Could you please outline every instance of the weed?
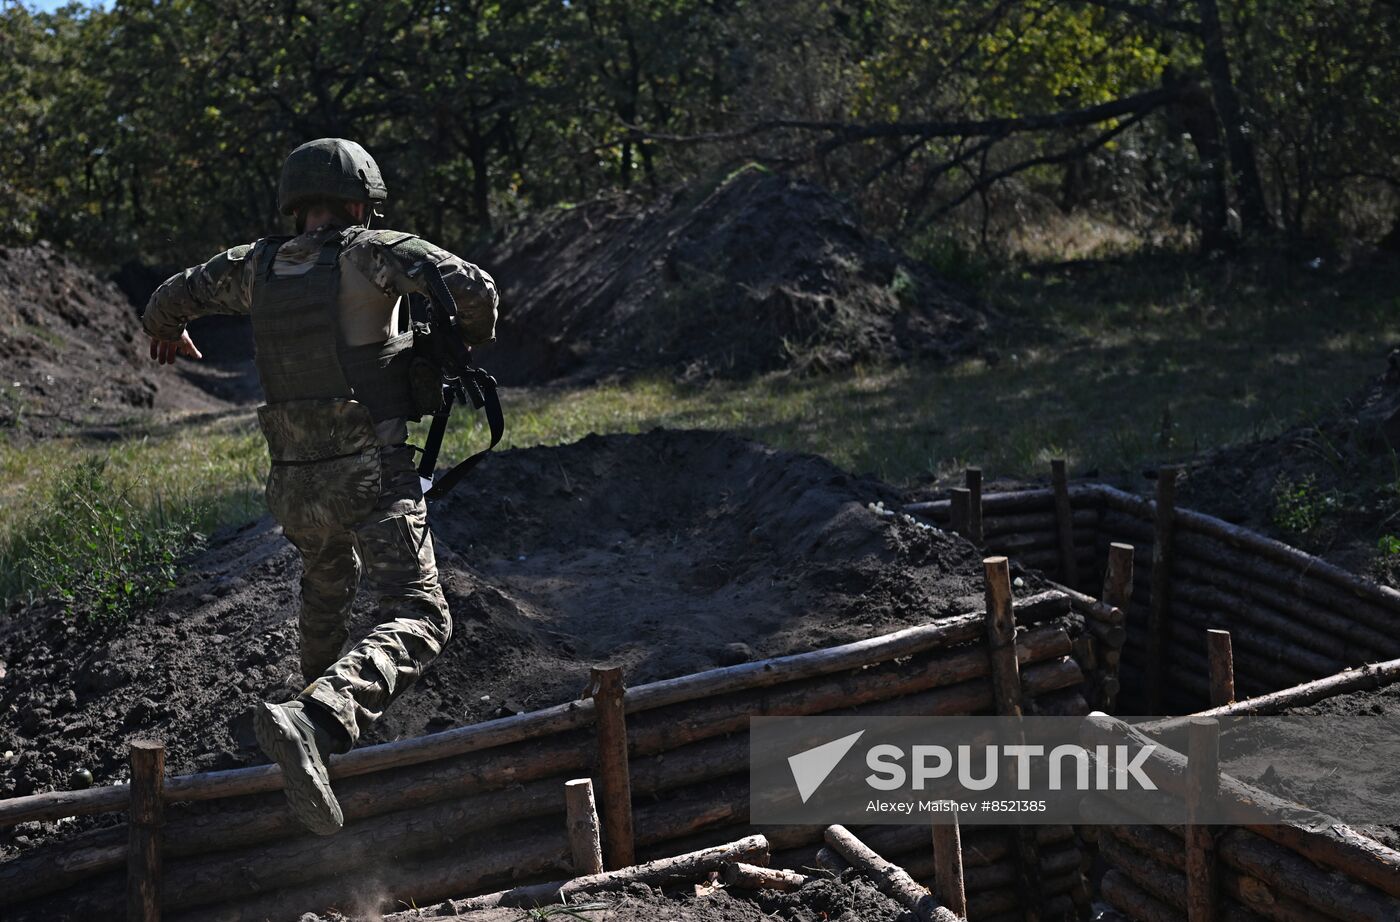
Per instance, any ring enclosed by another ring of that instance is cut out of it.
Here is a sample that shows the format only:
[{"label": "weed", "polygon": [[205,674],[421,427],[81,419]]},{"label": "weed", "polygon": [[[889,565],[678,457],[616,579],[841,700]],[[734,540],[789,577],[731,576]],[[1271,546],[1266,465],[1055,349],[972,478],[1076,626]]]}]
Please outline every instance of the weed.
[{"label": "weed", "polygon": [[21,576],[39,595],[59,597],[70,612],[95,620],[123,619],[174,585],[178,558],[203,540],[187,523],[170,519],[164,504],[158,501],[154,509],[144,513],[129,498],[126,491],[109,479],[105,459],[89,456],[67,470],[56,483],[47,506],[32,532],[25,537]]},{"label": "weed", "polygon": [[1337,507],[1338,501],[1334,491],[1323,491],[1318,489],[1315,477],[1309,473],[1298,481],[1294,481],[1281,474],[1274,487],[1274,505],[1272,520],[1275,527],[1284,532],[1299,536],[1308,536],[1318,528],[1326,514]]}]

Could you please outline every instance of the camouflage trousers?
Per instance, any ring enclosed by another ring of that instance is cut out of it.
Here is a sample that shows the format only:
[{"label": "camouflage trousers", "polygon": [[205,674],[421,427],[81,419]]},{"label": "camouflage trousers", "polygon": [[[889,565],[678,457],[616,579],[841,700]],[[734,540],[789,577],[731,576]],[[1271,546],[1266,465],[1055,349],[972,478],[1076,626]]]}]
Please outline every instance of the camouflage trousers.
[{"label": "camouflage trousers", "polygon": [[[309,683],[299,697],[321,703],[347,731],[351,745],[418,678],[451,638],[452,624],[445,596],[439,583],[431,536],[426,521],[426,510],[410,447],[401,444],[380,451],[380,495],[373,512],[349,528],[283,524],[285,535],[300,552],[303,564],[299,624],[303,678]],[[362,574],[377,598],[379,626],[342,656],[348,633],[348,620]]]}]

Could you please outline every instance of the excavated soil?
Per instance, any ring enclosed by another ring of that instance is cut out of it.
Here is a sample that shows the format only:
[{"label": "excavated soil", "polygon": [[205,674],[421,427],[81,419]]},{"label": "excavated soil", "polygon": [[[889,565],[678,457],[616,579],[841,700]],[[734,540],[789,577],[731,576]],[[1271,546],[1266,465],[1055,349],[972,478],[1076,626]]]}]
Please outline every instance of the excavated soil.
[{"label": "excavated soil", "polygon": [[215,413],[256,397],[257,389],[251,365],[251,338],[244,323],[221,317],[192,326],[192,332],[207,357],[204,362],[181,361],[173,374],[151,362],[135,309],[115,285],[45,244],[21,248],[0,247],[0,433],[22,438],[70,435],[113,437],[131,423],[147,423],[173,413]]},{"label": "excavated soil", "polygon": [[[491,457],[467,483],[430,512],[443,579],[454,616],[454,637],[434,668],[389,711],[365,742],[408,737],[577,698],[593,663],[624,664],[629,684],[839,643],[978,608],[982,604],[980,553],[957,537],[866,509],[876,499],[892,505],[898,494],[878,481],[851,476],[818,457],[780,452],[725,434],[657,430],[642,436],[592,436],[572,445],[507,451]],[[258,699],[286,699],[298,691],[296,614],[299,561],[270,518],[214,538],[208,549],[187,563],[179,587],[127,625],[78,624],[46,605],[15,612],[0,631],[0,750],[3,756],[3,797],[70,787],[75,772],[90,771],[97,785],[123,780],[126,741],[150,737],[165,741],[170,774],[262,763],[251,730],[251,707]],[[5,852],[103,820],[85,819],[64,826],[24,824],[0,838]],[[369,631],[375,618],[363,596],[354,610],[352,639]],[[1034,592],[1041,583],[1027,572],[1021,592]]]},{"label": "excavated soil", "polygon": [[[600,922],[769,922],[912,922],[914,917],[852,870],[836,876],[814,880],[792,893],[734,891],[706,886],[702,892],[666,890],[635,883],[615,891],[606,891],[570,904],[567,914],[562,907],[548,907],[538,912],[554,917]],[[382,918],[387,922],[415,922],[420,919],[450,918],[476,922],[523,922],[546,917],[518,907],[456,912],[447,903],[439,906],[401,912]],[[304,913],[299,922],[355,922],[380,916],[331,911],[324,914]]]},{"label": "excavated soil", "polygon": [[[1314,553],[1344,568],[1368,575],[1393,586],[1400,586],[1400,554],[1378,555],[1378,539],[1387,534],[1400,534],[1400,498],[1395,453],[1400,450],[1400,348],[1391,350],[1385,371],[1364,386],[1334,414],[1272,438],[1210,452],[1189,464],[1178,488],[1178,503],[1254,529]],[[1298,499],[1291,504],[1280,502],[1280,491],[1292,488]]]},{"label": "excavated soil", "polygon": [[[1399,767],[1375,768],[1369,759],[1355,762],[1349,754],[1365,750],[1369,743],[1365,736],[1353,738],[1357,725],[1334,721],[1326,724],[1326,732],[1337,758],[1322,766],[1310,766],[1301,774],[1289,773],[1283,778],[1266,760],[1252,759],[1243,770],[1232,765],[1231,774],[1283,798],[1305,806],[1346,803],[1350,816],[1377,815],[1384,803],[1383,813],[1390,817],[1396,814]],[[1380,688],[1337,695],[1309,705],[1288,709],[1282,715],[1317,719],[1365,717],[1386,719],[1392,726],[1400,717],[1400,683]],[[1299,734],[1299,751],[1316,752],[1322,724],[1308,726],[1284,725],[1270,724],[1269,751],[1286,752],[1289,743],[1278,734]],[[1351,823],[1353,829],[1392,848],[1400,848],[1400,825]],[[1345,787],[1336,783],[1338,775],[1348,778]],[[1320,777],[1326,771],[1332,775]]]},{"label": "excavated soil", "polygon": [[656,372],[682,379],[735,378],[783,369],[810,370],[844,367],[859,361],[927,356],[946,358],[974,351],[987,322],[986,313],[969,304],[969,296],[862,228],[848,207],[810,183],[749,167],[714,187],[692,183],[651,204],[620,195],[551,211],[523,223],[478,259],[502,287],[499,342],[481,351],[481,359],[504,383],[587,382],[604,376]]}]

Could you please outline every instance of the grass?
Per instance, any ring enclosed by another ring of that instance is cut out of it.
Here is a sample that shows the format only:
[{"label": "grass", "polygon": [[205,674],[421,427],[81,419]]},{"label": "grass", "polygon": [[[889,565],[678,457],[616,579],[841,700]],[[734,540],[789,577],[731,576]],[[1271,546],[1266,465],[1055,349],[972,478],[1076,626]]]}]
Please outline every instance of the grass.
[{"label": "grass", "polygon": [[[507,447],[564,443],[593,433],[640,432],[659,426],[733,430],[779,447],[823,454],[841,466],[905,485],[953,474],[967,464],[981,464],[989,477],[1040,478],[1051,456],[1066,456],[1074,473],[1112,477],[1221,445],[1269,436],[1328,411],[1381,369],[1384,343],[1400,339],[1400,300],[1394,272],[1360,271],[1335,277],[1275,263],[1205,264],[1192,256],[1142,256],[1094,267],[1008,272],[984,280],[982,299],[996,310],[987,356],[945,366],[916,362],[801,379],[779,376],[690,387],[656,377],[583,389],[534,388],[506,390]],[[56,509],[55,485],[82,458],[101,458],[112,489],[127,497],[148,523],[180,522],[200,532],[259,516],[266,454],[255,426],[204,423],[105,446],[63,441],[0,448],[0,596],[35,590],[13,574],[22,573],[34,529]],[[483,419],[458,416],[450,428],[443,464],[454,461],[487,441]]]}]

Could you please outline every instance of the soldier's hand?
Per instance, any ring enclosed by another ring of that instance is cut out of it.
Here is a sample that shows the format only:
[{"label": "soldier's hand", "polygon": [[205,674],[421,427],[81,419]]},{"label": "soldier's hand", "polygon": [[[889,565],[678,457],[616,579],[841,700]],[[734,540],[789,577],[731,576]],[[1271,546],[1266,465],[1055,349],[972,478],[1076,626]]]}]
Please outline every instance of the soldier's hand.
[{"label": "soldier's hand", "polygon": [[161,340],[151,336],[150,349],[150,357],[160,364],[173,364],[178,354],[202,360],[202,354],[196,347],[187,331],[182,331],[181,338],[177,340]]}]

